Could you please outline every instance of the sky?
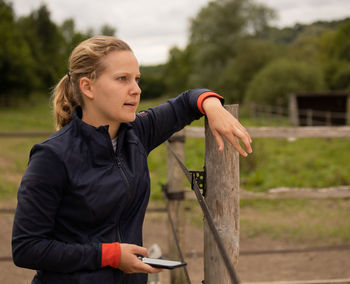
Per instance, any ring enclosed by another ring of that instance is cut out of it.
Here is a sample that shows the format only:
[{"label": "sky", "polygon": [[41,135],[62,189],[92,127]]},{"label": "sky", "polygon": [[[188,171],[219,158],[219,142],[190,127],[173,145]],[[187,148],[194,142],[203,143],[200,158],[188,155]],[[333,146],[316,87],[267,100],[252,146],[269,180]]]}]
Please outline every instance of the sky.
[{"label": "sky", "polygon": [[[28,15],[33,9],[37,9],[44,2],[51,13],[51,17],[55,23],[60,24],[67,18],[73,18],[78,30],[85,31],[89,28],[99,30],[104,23],[117,28],[117,36],[127,42],[132,48],[141,65],[157,64],[166,62],[169,49],[174,46],[182,48],[186,46],[188,35],[190,19],[195,17],[199,10],[210,2],[210,0],[179,0],[173,1],[153,0],[54,0],[7,0],[13,3],[13,7],[17,16]],[[277,11],[278,18],[274,23],[278,27],[292,26],[296,23],[308,24],[318,20],[334,20],[350,17],[350,0],[255,0]]]}]

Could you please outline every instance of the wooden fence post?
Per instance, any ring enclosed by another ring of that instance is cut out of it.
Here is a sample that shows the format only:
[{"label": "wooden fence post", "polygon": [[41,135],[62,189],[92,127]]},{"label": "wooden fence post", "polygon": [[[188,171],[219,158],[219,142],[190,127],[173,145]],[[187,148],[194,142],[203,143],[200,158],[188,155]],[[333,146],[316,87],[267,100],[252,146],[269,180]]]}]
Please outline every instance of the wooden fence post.
[{"label": "wooden fence post", "polygon": [[[213,218],[216,226],[226,248],[232,264],[236,265],[238,261],[239,249],[239,155],[234,148],[225,141],[225,149],[221,154],[218,150],[218,147],[215,140],[210,131],[207,121],[205,122],[205,133],[206,145],[205,156],[207,191],[206,201]],[[219,252],[212,234],[208,226],[205,221],[204,226],[204,264],[205,284],[220,283],[220,284],[231,283],[231,279]],[[238,105],[229,105],[225,108],[236,117],[238,113]]]},{"label": "wooden fence post", "polygon": [[313,110],[311,109],[307,109],[306,116],[306,120],[307,122],[306,121],[307,126],[313,126]]},{"label": "wooden fence post", "polygon": [[[184,176],[183,172],[175,158],[168,148],[168,155],[167,159],[168,163],[168,199],[168,208],[175,227],[180,246],[185,254],[183,243],[184,235],[184,222],[185,218],[184,213]],[[185,136],[184,129],[174,134],[169,140],[168,140],[172,148],[183,163],[185,159],[185,147],[184,149]],[[171,225],[168,225],[169,245],[169,259],[179,259],[179,255],[173,235]],[[171,284],[181,284],[186,283],[185,275],[182,269],[175,269],[170,271]]]}]

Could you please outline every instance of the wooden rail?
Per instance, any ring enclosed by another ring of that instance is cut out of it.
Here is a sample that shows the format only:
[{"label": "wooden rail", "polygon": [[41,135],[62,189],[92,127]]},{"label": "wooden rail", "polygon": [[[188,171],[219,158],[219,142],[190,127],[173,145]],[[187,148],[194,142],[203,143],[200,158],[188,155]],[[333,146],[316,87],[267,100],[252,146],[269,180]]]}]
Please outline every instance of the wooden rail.
[{"label": "wooden rail", "polygon": [[[307,126],[303,127],[246,127],[252,138],[350,138],[350,126]],[[27,137],[47,137],[54,133],[52,132],[43,132],[37,131],[35,132],[0,132],[0,137],[6,138]],[[204,127],[186,127],[184,130],[184,136],[192,138],[205,138]]]},{"label": "wooden rail", "polygon": [[[252,138],[350,138],[350,126],[330,127],[326,126],[312,127],[307,126],[305,127],[247,127],[247,129],[250,134]],[[184,131],[186,137],[199,138],[204,138],[204,127],[186,127]]]}]

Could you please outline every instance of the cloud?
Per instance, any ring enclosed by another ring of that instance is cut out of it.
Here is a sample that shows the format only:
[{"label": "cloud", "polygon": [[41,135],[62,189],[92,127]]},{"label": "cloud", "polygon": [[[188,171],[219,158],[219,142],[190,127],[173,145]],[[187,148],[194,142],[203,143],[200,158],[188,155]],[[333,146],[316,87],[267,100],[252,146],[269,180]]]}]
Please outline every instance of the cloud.
[{"label": "cloud", "polygon": [[302,23],[306,24],[314,22],[318,20],[326,20],[341,19],[350,16],[350,0],[260,0],[259,2],[263,3],[272,8],[277,10],[279,15],[279,19],[277,25],[281,27],[284,26],[290,26],[296,23]]},{"label": "cloud", "polygon": [[[115,0],[21,0],[13,0],[14,7],[17,14],[26,15],[42,3],[46,3],[55,22],[59,24],[69,17],[74,19],[78,29],[85,31],[88,27],[98,31],[103,24],[108,24],[116,28],[118,32],[118,36],[130,43],[142,64],[159,63],[166,60],[169,48],[175,45],[182,47],[186,44],[189,28],[189,19],[195,17],[201,7],[205,6],[210,0],[181,0],[164,2],[164,0],[131,0],[127,1]],[[293,25],[297,22],[304,23],[310,23],[316,20],[327,20],[343,18],[350,15],[350,0],[256,0],[278,11],[279,19],[273,23],[283,27]]]}]

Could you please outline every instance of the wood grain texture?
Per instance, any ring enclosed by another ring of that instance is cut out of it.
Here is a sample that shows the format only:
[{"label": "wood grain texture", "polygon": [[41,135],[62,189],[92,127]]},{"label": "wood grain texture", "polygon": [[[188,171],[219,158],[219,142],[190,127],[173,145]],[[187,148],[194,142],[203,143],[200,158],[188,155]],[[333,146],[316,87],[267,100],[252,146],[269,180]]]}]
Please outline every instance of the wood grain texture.
[{"label": "wood grain texture", "polygon": [[[207,176],[207,192],[206,201],[213,218],[216,227],[233,264],[236,265],[238,261],[239,249],[239,154],[232,146],[225,142],[225,147],[222,153],[218,152],[218,147],[206,121],[205,132],[206,140],[205,161]],[[205,221],[204,226],[204,263],[205,283],[232,283],[221,256],[218,250],[214,239],[208,226]],[[225,106],[229,112],[237,117],[238,105]]]}]

